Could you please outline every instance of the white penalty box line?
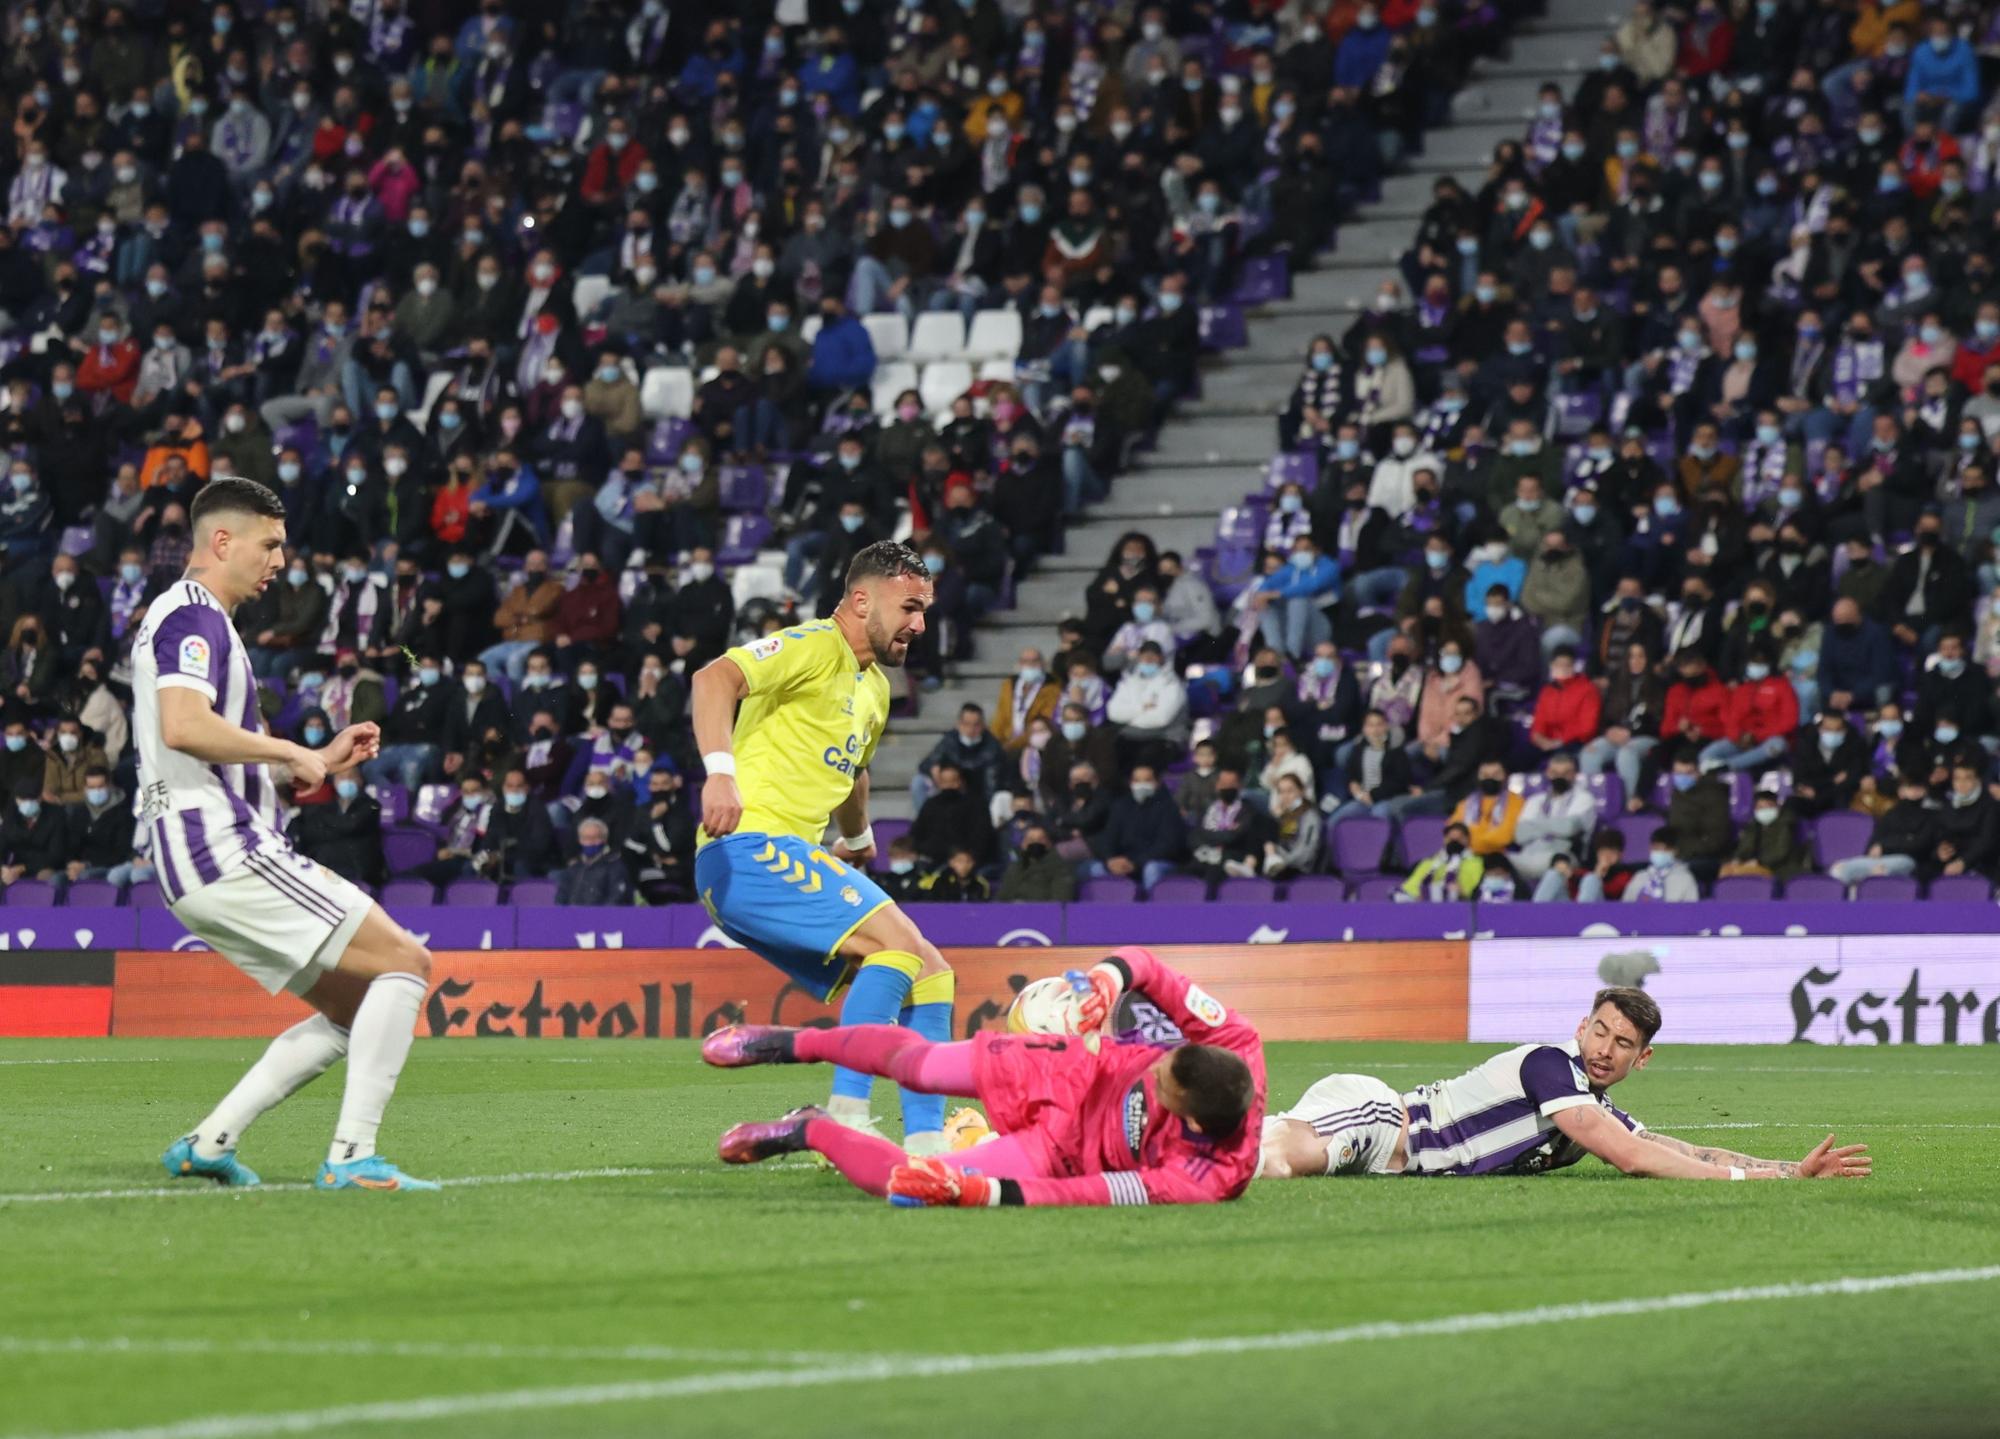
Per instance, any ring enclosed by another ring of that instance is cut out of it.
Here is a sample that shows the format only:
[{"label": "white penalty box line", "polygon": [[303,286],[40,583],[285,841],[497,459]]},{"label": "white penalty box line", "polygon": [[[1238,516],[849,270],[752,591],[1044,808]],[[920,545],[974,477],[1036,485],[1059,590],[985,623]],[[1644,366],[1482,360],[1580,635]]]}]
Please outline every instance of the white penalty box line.
[{"label": "white penalty box line", "polygon": [[1465,1313],[1418,1321],[1385,1321],[1327,1329],[1114,1346],[1074,1347],[1005,1354],[960,1354],[925,1356],[854,1356],[833,1364],[787,1368],[750,1368],[673,1378],[438,1396],[275,1413],[208,1416],[164,1425],[70,1433],[41,1439],[247,1439],[251,1436],[309,1434],[367,1424],[409,1424],[471,1416],[567,1410],[738,1393],[780,1392],[851,1384],[1080,1367],[1102,1364],[1305,1351],[1361,1342],[1446,1337],[1749,1303],[1853,1296],[2000,1280],[1999,1265],[1758,1286],[1492,1312]]}]

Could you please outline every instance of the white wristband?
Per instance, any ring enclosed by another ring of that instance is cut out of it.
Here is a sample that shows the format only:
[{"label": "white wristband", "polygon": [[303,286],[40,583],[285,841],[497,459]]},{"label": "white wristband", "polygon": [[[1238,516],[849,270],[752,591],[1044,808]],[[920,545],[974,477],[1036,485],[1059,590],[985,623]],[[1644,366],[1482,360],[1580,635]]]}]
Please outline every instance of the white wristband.
[{"label": "white wristband", "polygon": [[725,751],[719,751],[703,755],[704,768],[709,776],[722,775],[734,776],[737,772],[733,753]]},{"label": "white wristband", "polygon": [[842,842],[852,853],[874,846],[875,840],[871,825],[856,835],[842,835]]},{"label": "white wristband", "polygon": [[1745,1170],[1739,1166],[1731,1166],[1729,1169],[1729,1179],[1733,1181],[1741,1181],[1747,1178]]}]

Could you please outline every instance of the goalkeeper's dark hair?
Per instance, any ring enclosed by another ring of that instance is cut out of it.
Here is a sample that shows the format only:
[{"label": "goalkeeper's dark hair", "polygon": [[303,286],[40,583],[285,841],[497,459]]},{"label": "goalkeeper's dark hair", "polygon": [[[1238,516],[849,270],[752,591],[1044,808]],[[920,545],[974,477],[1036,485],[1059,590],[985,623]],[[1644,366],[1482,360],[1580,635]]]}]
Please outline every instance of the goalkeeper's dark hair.
[{"label": "goalkeeper's dark hair", "polygon": [[204,520],[214,515],[241,514],[281,519],[286,517],[285,505],[276,492],[256,481],[238,476],[213,479],[196,494],[189,509],[190,530],[198,530]]},{"label": "goalkeeper's dark hair", "polygon": [[844,586],[851,592],[859,583],[878,578],[930,578],[930,573],[921,556],[908,544],[890,539],[873,543],[860,550],[851,561]]},{"label": "goalkeeper's dark hair", "polygon": [[1202,1134],[1215,1141],[1229,1138],[1241,1128],[1255,1099],[1255,1084],[1249,1068],[1240,1056],[1220,1046],[1189,1044],[1174,1050],[1170,1073],[1186,1102],[1185,1117],[1195,1122]]},{"label": "goalkeeper's dark hair", "polygon": [[1593,1000],[1592,1013],[1607,1004],[1611,1005],[1640,1032],[1643,1042],[1649,1044],[1662,1026],[1663,1018],[1657,1002],[1640,988],[1630,987],[1611,987],[1598,991]]}]

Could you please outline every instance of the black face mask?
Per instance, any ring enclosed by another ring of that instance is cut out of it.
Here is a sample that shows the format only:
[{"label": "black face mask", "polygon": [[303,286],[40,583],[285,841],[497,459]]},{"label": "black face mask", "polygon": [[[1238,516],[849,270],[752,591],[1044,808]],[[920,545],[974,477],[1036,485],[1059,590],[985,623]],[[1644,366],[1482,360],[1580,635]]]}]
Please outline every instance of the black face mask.
[{"label": "black face mask", "polygon": [[600,577],[601,571],[595,567],[584,567],[579,570],[579,576],[585,583],[593,583]]},{"label": "black face mask", "polygon": [[340,665],[337,670],[338,675],[344,679],[353,679],[358,673],[358,666],[351,663]]},{"label": "black face mask", "polygon": [[1087,800],[1095,793],[1095,785],[1090,782],[1082,782],[1073,786],[1072,794],[1078,799]]},{"label": "black face mask", "polygon": [[1023,846],[1022,854],[1025,859],[1032,861],[1036,861],[1046,856],[1049,852],[1050,847],[1046,844],[1040,843],[1031,843]]},{"label": "black face mask", "polygon": [[1265,683],[1273,682],[1279,678],[1280,672],[1278,666],[1260,665],[1255,667],[1255,676],[1260,682]]},{"label": "black face mask", "polygon": [[537,740],[552,740],[555,736],[555,731],[551,726],[542,725],[532,728],[531,737]]},{"label": "black face mask", "polygon": [[615,727],[608,727],[608,732],[614,741],[622,744],[633,732],[631,727]]},{"label": "black face mask", "polygon": [[1232,786],[1220,788],[1216,792],[1218,800],[1225,804],[1234,804],[1242,794],[1240,788]]},{"label": "black face mask", "polygon": [[1565,777],[1557,777],[1549,779],[1549,788],[1552,793],[1559,796],[1566,795],[1573,787],[1573,780]]},{"label": "black face mask", "polygon": [[1486,778],[1479,781],[1479,788],[1484,795],[1491,796],[1497,796],[1503,788],[1503,781],[1493,778]]},{"label": "black face mask", "polygon": [[1466,848],[1465,842],[1455,839],[1445,841],[1444,850],[1447,855],[1455,858],[1463,854]]}]

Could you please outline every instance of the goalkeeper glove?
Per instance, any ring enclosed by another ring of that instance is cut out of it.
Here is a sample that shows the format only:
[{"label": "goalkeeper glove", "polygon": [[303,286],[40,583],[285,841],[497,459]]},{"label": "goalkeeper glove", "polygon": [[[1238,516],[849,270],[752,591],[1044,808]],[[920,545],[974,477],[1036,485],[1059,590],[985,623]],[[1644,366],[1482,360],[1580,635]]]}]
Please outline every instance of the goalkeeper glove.
[{"label": "goalkeeper glove", "polygon": [[1116,971],[1100,964],[1087,972],[1073,970],[1065,971],[1065,977],[1076,991],[1079,1001],[1079,1032],[1087,1034],[1101,1031],[1110,1021],[1122,993],[1122,983]]},{"label": "goalkeeper glove", "polygon": [[900,1207],[990,1207],[999,1205],[1001,1193],[999,1183],[975,1172],[962,1171],[938,1159],[912,1157],[909,1162],[893,1168],[888,1185],[888,1196],[891,1203]]}]

